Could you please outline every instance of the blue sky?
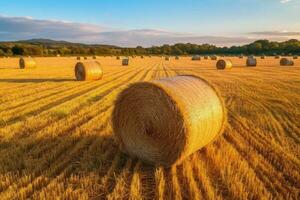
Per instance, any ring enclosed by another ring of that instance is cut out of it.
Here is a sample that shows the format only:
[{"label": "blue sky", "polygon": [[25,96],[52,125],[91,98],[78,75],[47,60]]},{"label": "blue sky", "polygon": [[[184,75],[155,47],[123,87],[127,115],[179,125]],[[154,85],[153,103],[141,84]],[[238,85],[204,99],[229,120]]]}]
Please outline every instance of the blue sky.
[{"label": "blue sky", "polygon": [[133,46],[140,45],[147,46],[179,42],[212,43],[220,46],[246,43],[253,40],[264,38],[274,40],[283,40],[291,38],[300,38],[300,0],[193,0],[168,0],[162,1],[154,0],[150,1],[138,0],[123,1],[119,0],[92,0],[88,1],[46,0],[41,1],[33,0],[22,1],[10,0],[1,2],[0,11],[0,40],[10,40],[27,39],[39,37],[89,43],[107,43],[124,46]]}]

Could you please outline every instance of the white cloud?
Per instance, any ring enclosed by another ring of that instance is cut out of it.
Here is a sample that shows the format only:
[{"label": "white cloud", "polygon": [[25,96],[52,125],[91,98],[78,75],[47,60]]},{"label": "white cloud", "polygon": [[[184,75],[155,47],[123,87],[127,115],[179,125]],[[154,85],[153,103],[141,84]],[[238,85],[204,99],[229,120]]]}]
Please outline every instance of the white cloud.
[{"label": "white cloud", "polygon": [[280,0],[280,3],[285,4],[291,2],[293,0]]},{"label": "white cloud", "polygon": [[240,36],[227,37],[219,36],[204,36],[188,33],[176,32],[172,32],[164,30],[145,29],[127,30],[110,30],[99,25],[87,24],[53,20],[40,20],[29,17],[16,17],[0,16],[0,37],[2,41],[19,40],[23,40],[37,38],[42,38],[58,40],[64,40],[74,42],[106,44],[133,47],[140,45],[147,47],[147,46],[180,43],[187,43],[187,42],[200,44],[205,43],[214,44],[218,46],[228,46],[248,43],[260,38],[272,39],[273,38],[282,40],[288,37],[300,36],[300,32],[256,32]]}]

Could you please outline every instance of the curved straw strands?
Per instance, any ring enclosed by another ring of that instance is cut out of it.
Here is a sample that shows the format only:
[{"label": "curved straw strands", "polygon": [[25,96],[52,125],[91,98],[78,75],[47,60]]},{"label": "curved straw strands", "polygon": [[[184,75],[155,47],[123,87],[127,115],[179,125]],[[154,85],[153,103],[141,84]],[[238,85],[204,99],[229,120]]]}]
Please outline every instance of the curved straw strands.
[{"label": "curved straw strands", "polygon": [[232,64],[231,60],[227,60],[221,59],[217,61],[216,65],[217,69],[221,70],[222,69],[228,69],[232,68]]},{"label": "curved straw strands", "polygon": [[148,82],[141,82],[132,84],[120,93],[116,101],[112,117],[112,121],[114,133],[121,150],[128,154],[154,164],[168,167],[174,164],[180,163],[183,159],[211,142],[222,133],[226,122],[226,112],[222,98],[214,87],[204,79],[198,77],[185,75]]},{"label": "curved straw strands", "polygon": [[100,65],[97,61],[91,61],[87,62],[78,62],[75,67],[75,76],[78,81],[93,80],[97,80],[101,79],[103,75],[103,71]]}]

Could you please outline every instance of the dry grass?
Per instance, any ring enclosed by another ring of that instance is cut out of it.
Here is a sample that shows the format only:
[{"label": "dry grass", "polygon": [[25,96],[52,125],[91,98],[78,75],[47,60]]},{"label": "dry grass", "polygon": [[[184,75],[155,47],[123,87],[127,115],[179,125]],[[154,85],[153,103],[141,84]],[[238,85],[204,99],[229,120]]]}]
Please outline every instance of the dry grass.
[{"label": "dry grass", "polygon": [[[168,61],[158,57],[133,59],[129,66],[124,69],[115,57],[96,57],[103,67],[105,75],[101,81],[83,82],[74,81],[74,66],[77,58],[54,57],[56,58],[35,58],[37,65],[36,69],[19,70],[18,59],[0,58],[0,199],[51,199],[55,198],[66,199],[186,199],[295,199],[299,198],[300,182],[300,127],[299,123],[300,103],[300,60],[294,60],[296,66],[288,67],[279,66],[279,59],[270,58],[258,59],[256,68],[245,68],[246,59],[231,58],[234,68],[226,70],[216,70],[216,61],[208,60],[194,62],[189,58],[172,59]],[[113,140],[110,120],[114,101],[126,83],[131,83],[143,80],[149,80],[178,75],[179,74],[192,74],[201,76],[218,86],[228,109],[228,124],[224,133],[218,140],[192,155],[180,165],[169,169],[152,167],[130,158],[120,152]]]}]

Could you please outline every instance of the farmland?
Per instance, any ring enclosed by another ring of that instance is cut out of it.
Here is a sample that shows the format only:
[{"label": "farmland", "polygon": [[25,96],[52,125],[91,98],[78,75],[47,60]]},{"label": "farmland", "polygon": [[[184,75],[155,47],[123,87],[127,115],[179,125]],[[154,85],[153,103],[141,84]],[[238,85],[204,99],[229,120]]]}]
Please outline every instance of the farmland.
[{"label": "farmland", "polygon": [[[169,62],[159,57],[130,59],[130,66],[121,66],[121,61],[111,57],[97,57],[103,68],[103,79],[99,81],[75,81],[74,72],[76,57],[57,57],[47,58],[37,57],[37,69],[18,69],[18,58],[0,58],[0,199],[161,199],[299,199],[300,190],[300,59],[295,60],[295,67],[279,67],[279,60],[270,57],[258,59],[258,67],[245,67],[245,59],[232,58],[233,68],[228,70],[216,70],[216,61],[209,60],[193,61],[187,57],[182,57],[178,60],[171,58]],[[218,88],[224,99],[228,114],[228,123],[223,135],[215,141],[192,155],[180,165],[167,168],[151,166],[120,152],[114,140],[111,124],[111,115],[116,96],[130,83],[174,76],[182,74],[191,74],[200,76],[208,80]]]}]

